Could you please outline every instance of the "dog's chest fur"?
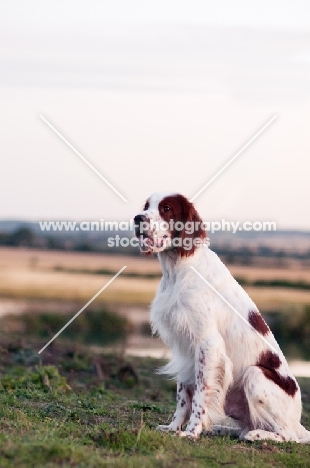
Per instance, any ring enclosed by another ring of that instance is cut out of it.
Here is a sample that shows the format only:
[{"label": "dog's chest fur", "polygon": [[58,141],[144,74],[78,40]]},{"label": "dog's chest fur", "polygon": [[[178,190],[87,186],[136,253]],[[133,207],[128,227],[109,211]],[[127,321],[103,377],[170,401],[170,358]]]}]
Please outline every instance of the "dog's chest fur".
[{"label": "dog's chest fur", "polygon": [[[195,298],[191,290],[191,276],[184,274],[184,263],[180,266],[177,262],[173,252],[159,256],[163,272],[163,275],[155,298],[151,307],[151,314],[150,318],[153,333],[158,333],[164,343],[175,351],[189,356],[193,350],[201,331],[201,327],[206,325],[206,319],[199,312],[195,311]],[[208,307],[205,307],[204,316],[207,311]]]}]

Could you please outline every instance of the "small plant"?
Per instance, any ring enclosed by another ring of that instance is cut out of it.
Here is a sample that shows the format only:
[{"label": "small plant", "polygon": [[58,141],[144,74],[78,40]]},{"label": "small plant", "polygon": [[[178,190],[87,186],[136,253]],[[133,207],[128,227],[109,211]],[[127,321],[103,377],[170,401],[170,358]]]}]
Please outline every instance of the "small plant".
[{"label": "small plant", "polygon": [[35,389],[59,391],[70,391],[70,387],[67,383],[65,377],[60,375],[58,369],[54,366],[35,366],[35,369],[29,369],[22,367],[15,367],[12,372],[3,376],[0,381],[1,383],[2,389],[7,390]]}]

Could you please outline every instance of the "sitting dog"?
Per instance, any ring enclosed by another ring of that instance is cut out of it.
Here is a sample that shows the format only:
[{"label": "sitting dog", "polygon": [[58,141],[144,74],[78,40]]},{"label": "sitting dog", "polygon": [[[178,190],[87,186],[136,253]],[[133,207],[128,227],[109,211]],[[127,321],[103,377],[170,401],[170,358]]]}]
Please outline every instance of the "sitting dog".
[{"label": "sitting dog", "polygon": [[232,276],[216,254],[208,248],[206,234],[200,217],[192,204],[183,195],[171,193],[155,193],[146,202],[142,212],[135,217],[135,230],[142,252],[151,254],[157,252],[163,273],[156,296],[152,304],[150,316],[153,333],[158,333],[163,342],[172,350],[172,360],[159,371],[177,379],[177,407],[170,424],[158,426],[158,430],[175,432],[182,436],[197,439],[203,430],[215,434],[235,433],[243,440],[268,439],[278,441],[310,442],[310,433],[300,423],[302,407],[300,389],[272,333],[252,300]]}]

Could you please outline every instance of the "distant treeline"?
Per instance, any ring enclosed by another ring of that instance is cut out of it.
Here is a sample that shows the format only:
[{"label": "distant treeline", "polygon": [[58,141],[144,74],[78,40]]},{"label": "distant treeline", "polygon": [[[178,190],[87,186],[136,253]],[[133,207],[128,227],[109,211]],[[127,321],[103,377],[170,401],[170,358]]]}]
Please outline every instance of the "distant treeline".
[{"label": "distant treeline", "polygon": [[227,247],[220,246],[216,246],[216,243],[213,243],[212,249],[215,250],[218,255],[225,258],[226,262],[231,264],[235,263],[237,256],[239,261],[244,260],[242,263],[246,264],[248,260],[250,264],[251,259],[255,257],[274,258],[279,260],[283,259],[310,260],[310,249],[303,251],[293,251],[264,246],[258,246],[252,249],[249,247],[245,246],[237,248],[236,247],[232,248],[229,244]]},{"label": "distant treeline", "polygon": [[[130,246],[126,247],[108,247],[107,240],[109,236],[114,237],[118,232],[111,231],[108,236],[105,232],[96,236],[87,233],[83,234],[77,234],[76,232],[68,233],[55,232],[52,234],[40,233],[34,231],[28,227],[21,227],[11,232],[5,231],[0,233],[0,245],[10,247],[18,247],[33,248],[47,250],[60,250],[86,252],[99,252],[116,254],[139,255],[139,249]],[[131,236],[131,233],[121,232],[120,236]]]},{"label": "distant treeline", "polygon": [[[60,232],[48,233],[33,229],[27,226],[21,226],[11,231],[9,230],[0,231],[0,245],[11,247],[19,247],[34,248],[48,250],[60,250],[86,252],[96,252],[116,254],[124,254],[136,256],[140,255],[139,248],[130,246],[126,247],[109,247],[107,243],[107,238],[111,236],[115,237],[118,233],[121,237],[126,236],[130,237],[134,234],[130,232],[121,232],[115,231],[96,233],[66,233]],[[236,263],[248,265],[254,263],[254,259],[259,257],[264,258],[272,258],[279,262],[284,259],[310,260],[310,249],[300,250],[277,248],[273,246],[259,245],[260,240],[258,240],[255,246],[249,244],[248,240],[243,233],[242,240],[242,246],[237,246],[232,243],[230,238],[226,236],[224,244],[220,232],[217,236],[220,242],[218,244],[216,236],[212,239],[211,248],[226,262],[232,264]],[[292,232],[292,236],[296,236],[296,232]],[[273,240],[276,234],[272,233]],[[282,231],[279,236],[283,235]],[[300,235],[304,236],[305,232]]]}]

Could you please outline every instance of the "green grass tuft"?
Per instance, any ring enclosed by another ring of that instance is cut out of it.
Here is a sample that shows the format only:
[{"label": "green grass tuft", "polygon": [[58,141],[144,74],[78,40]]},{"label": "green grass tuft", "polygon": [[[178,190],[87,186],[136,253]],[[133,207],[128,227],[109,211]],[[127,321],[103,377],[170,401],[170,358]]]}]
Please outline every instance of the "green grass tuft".
[{"label": "green grass tuft", "polygon": [[[5,340],[2,344],[0,359],[0,466],[4,468],[15,466],[19,468],[38,467],[113,467],[117,468],[156,467],[219,467],[224,466],[241,467],[309,467],[310,446],[291,443],[280,444],[269,442],[244,443],[229,437],[202,437],[195,442],[156,432],[156,425],[169,422],[175,406],[175,383],[154,374],[155,369],[164,363],[150,358],[125,358],[121,356],[102,354],[92,355],[86,348],[56,343],[45,350],[40,357],[41,362],[35,362],[34,356],[42,344],[35,341],[27,346]],[[309,428],[310,400],[310,379],[301,379],[305,412],[302,422]],[[132,380],[129,386],[125,383],[130,375]]]}]

